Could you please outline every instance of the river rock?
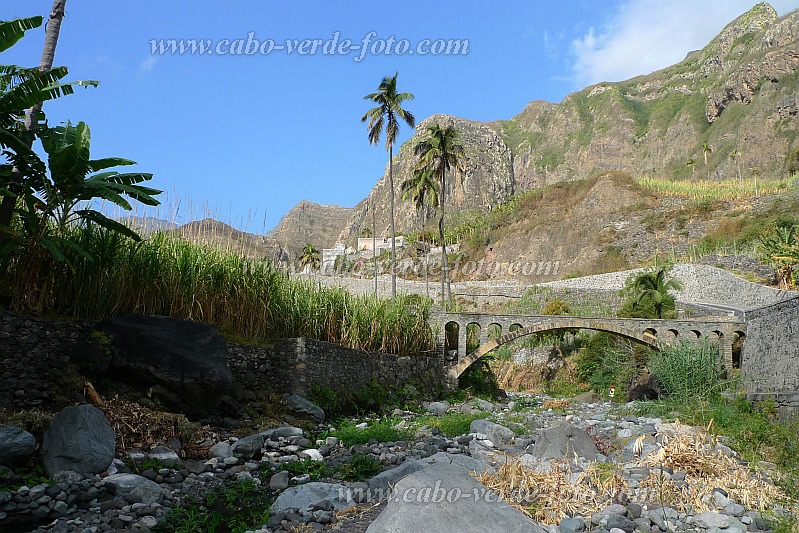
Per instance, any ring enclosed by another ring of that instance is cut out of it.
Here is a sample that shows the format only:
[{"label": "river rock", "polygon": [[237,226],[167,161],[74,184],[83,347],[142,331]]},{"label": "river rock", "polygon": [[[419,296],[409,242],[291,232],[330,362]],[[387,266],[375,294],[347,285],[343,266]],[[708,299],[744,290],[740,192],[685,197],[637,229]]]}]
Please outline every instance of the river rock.
[{"label": "river rock", "polygon": [[40,455],[45,470],[51,477],[62,471],[74,471],[84,475],[100,473],[106,469],[114,459],[115,445],[115,437],[112,427],[102,411],[91,405],[70,406],[57,413],[44,432]]},{"label": "river rock", "polygon": [[12,465],[29,457],[34,453],[36,441],[33,435],[21,428],[11,425],[0,425],[0,465]]},{"label": "river rock", "polygon": [[598,450],[592,438],[582,429],[568,422],[565,422],[543,431],[532,447],[528,447],[526,452],[541,459],[555,459],[572,458],[576,455],[591,460],[595,460]]}]

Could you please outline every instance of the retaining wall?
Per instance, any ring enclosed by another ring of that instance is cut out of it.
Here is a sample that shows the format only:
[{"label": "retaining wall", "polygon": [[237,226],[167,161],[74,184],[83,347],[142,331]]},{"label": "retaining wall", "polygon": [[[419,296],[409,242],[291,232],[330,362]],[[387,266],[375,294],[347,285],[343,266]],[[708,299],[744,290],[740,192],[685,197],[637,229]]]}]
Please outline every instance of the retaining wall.
[{"label": "retaining wall", "polygon": [[[335,391],[358,392],[375,381],[387,390],[400,389],[411,383],[422,396],[429,397],[438,395],[446,384],[443,357],[434,355],[408,357],[363,352],[311,339],[298,338],[277,340],[269,347],[228,343],[229,363],[234,380],[231,395],[243,404],[266,400],[273,393],[295,393],[306,396],[316,387],[326,387]],[[89,321],[68,321],[21,316],[4,311],[0,317],[0,407],[15,409],[31,408],[58,409],[81,399],[82,374],[91,374],[90,370],[79,370],[73,355],[93,330],[94,323]]]},{"label": "retaining wall", "polygon": [[782,416],[787,417],[799,415],[799,296],[789,300],[747,312],[747,329],[741,357],[741,371],[751,399],[756,400],[772,399],[776,402]]}]

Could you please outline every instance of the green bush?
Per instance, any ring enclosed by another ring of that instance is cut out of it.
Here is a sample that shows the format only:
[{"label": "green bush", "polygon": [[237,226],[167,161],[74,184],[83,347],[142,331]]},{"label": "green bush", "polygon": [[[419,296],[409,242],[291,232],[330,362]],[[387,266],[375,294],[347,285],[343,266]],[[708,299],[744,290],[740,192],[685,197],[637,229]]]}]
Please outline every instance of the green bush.
[{"label": "green bush", "polygon": [[589,383],[594,391],[603,395],[607,393],[611,385],[616,386],[616,397],[623,398],[636,367],[635,363],[634,350],[627,349],[623,341],[609,333],[600,332],[591,336],[579,352],[575,361],[578,374],[581,379]]},{"label": "green bush", "polygon": [[338,470],[339,477],[346,481],[359,481],[368,479],[380,473],[383,469],[380,461],[366,454],[360,453],[355,453],[350,461],[341,466]]},{"label": "green bush", "polygon": [[492,398],[496,398],[502,394],[502,390],[499,386],[495,375],[489,365],[488,360],[484,357],[472,364],[459,378],[459,388],[468,391],[471,395]]},{"label": "green bush", "polygon": [[722,381],[722,371],[719,361],[719,354],[718,347],[707,341],[698,344],[685,341],[676,345],[664,347],[650,357],[648,364],[650,371],[659,381],[668,395],[679,400],[702,399],[708,399],[719,392]]}]

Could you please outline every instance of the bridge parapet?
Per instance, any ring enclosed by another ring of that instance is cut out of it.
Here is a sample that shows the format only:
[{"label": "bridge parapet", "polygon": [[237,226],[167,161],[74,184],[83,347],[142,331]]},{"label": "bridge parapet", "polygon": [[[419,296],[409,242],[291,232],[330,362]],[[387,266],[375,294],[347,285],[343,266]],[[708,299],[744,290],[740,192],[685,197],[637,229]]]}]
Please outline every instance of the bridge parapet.
[{"label": "bridge parapet", "polygon": [[[586,329],[610,332],[640,343],[655,347],[671,344],[684,340],[695,341],[706,338],[718,343],[723,363],[726,368],[732,369],[732,344],[736,336],[744,336],[747,323],[736,317],[719,317],[692,319],[642,319],[607,317],[582,317],[570,316],[458,313],[435,312],[431,314],[431,322],[438,328],[440,345],[449,352],[452,365],[451,372],[458,376],[474,362],[487,353],[502,345],[524,336],[549,331],[568,329]],[[480,328],[480,346],[470,353],[466,353],[467,329],[472,324]]]}]

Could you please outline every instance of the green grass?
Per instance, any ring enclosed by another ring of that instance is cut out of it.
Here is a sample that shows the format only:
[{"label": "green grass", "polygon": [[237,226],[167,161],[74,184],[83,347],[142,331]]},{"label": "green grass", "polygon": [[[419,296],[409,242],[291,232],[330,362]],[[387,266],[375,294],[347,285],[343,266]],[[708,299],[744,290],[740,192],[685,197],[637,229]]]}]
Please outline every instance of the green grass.
[{"label": "green grass", "polygon": [[413,438],[413,433],[406,429],[395,428],[402,419],[396,418],[385,418],[369,422],[369,426],[362,429],[356,427],[356,423],[351,421],[345,421],[338,427],[334,434],[344,445],[349,446],[359,444],[365,444],[371,441],[384,442],[390,442],[405,441]]},{"label": "green grass", "polygon": [[271,492],[255,484],[254,480],[243,480],[239,482],[230,482],[209,492],[202,498],[190,498],[182,505],[172,509],[167,518],[156,526],[153,531],[157,533],[240,533],[262,527],[269,519],[269,506],[275,498]]},{"label": "green grass", "polygon": [[425,416],[417,418],[414,422],[420,426],[426,426],[440,429],[445,436],[452,438],[469,433],[469,429],[471,424],[474,420],[488,418],[491,414],[487,412],[474,413],[476,414],[448,413],[440,417],[434,416]]},{"label": "green grass", "polygon": [[708,342],[697,343],[683,342],[681,344],[665,347],[650,356],[647,365],[652,373],[662,385],[670,397],[684,401],[691,399],[708,400],[712,395],[717,395],[725,384],[722,379],[722,370],[720,364],[718,347]]},{"label": "green grass", "polygon": [[138,243],[111,232],[91,227],[73,228],[67,238],[95,258],[90,261],[67,248],[68,262],[55,263],[40,255],[16,257],[8,270],[0,269],[0,284],[9,294],[14,308],[25,310],[30,307],[41,314],[94,319],[130,313],[163,315],[215,324],[227,335],[235,340],[258,343],[278,338],[308,337],[366,351],[414,355],[432,349],[436,340],[427,322],[431,301],[415,295],[400,295],[394,300],[382,300],[352,294],[341,288],[326,288],[315,282],[292,279],[274,268],[269,262],[248,259],[236,253],[190,243],[168,234],[158,233]]}]

